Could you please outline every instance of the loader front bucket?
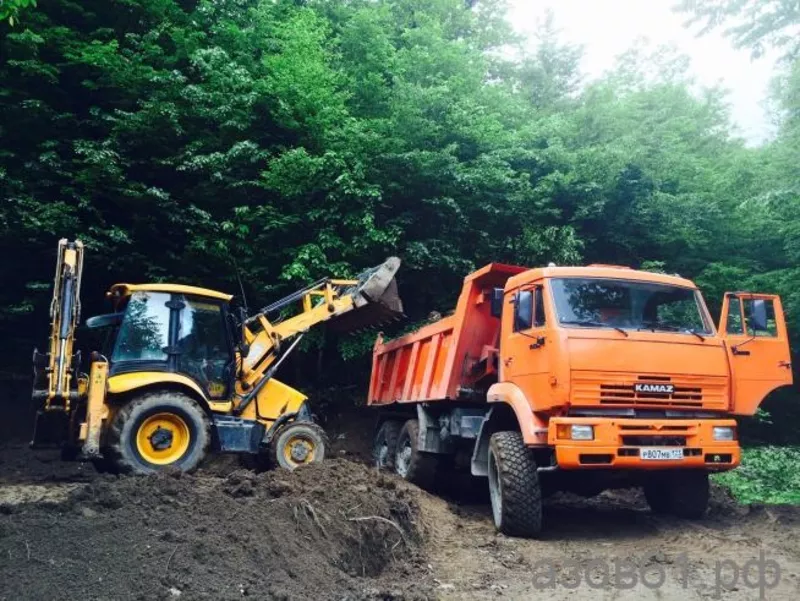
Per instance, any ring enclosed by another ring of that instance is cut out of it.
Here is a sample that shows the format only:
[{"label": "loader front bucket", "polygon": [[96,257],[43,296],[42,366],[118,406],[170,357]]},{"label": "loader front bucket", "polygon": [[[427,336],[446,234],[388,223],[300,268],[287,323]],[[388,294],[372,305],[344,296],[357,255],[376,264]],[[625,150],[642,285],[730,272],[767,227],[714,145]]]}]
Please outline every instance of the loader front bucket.
[{"label": "loader front bucket", "polygon": [[353,296],[354,309],[330,321],[330,325],[335,331],[344,332],[353,332],[379,326],[400,319],[403,315],[402,301],[399,296],[395,275],[400,265],[400,259],[396,257],[391,257],[379,266],[366,270],[357,276],[357,284],[342,291],[342,296]]}]

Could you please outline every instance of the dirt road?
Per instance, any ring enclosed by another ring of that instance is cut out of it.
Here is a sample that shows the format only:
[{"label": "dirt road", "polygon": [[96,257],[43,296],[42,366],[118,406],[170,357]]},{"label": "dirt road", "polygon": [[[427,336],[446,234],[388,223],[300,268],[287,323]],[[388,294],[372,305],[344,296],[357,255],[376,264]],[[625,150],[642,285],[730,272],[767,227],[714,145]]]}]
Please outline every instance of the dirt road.
[{"label": "dirt road", "polygon": [[[795,507],[744,507],[716,489],[709,517],[698,523],[650,514],[637,491],[619,491],[588,500],[565,496],[549,499],[545,514],[547,530],[542,540],[516,540],[495,534],[485,500],[449,492],[447,496],[432,495],[363,464],[364,450],[347,449],[348,435],[334,431],[337,459],[296,472],[253,473],[240,468],[234,459],[220,459],[192,476],[122,477],[100,476],[88,465],[59,462],[53,452],[32,452],[19,444],[0,446],[0,600],[37,599],[294,599],[568,599],[575,600],[620,599],[800,599],[800,509]],[[757,577],[761,557],[763,591]]]},{"label": "dirt road", "polygon": [[[546,509],[547,531],[541,541],[514,539],[495,535],[487,506],[457,506],[428,498],[422,505],[424,515],[438,524],[425,545],[438,582],[437,597],[444,600],[493,599],[500,597],[511,599],[629,600],[650,599],[765,599],[795,600],[800,598],[800,509],[793,507],[750,508],[738,506],[718,490],[708,517],[699,523],[651,514],[637,492],[621,491],[586,500],[566,496],[551,500]],[[745,563],[763,557],[765,587],[760,598],[757,564],[751,562],[748,584],[744,581]]]}]

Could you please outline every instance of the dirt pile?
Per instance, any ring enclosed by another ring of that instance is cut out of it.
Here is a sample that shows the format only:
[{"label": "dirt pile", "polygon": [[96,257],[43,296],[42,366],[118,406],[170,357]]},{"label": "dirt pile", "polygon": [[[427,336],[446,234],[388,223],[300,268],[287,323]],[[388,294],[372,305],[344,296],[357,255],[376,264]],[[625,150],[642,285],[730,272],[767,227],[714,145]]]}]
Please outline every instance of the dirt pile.
[{"label": "dirt pile", "polygon": [[89,483],[71,484],[61,497],[51,495],[34,501],[0,499],[0,599],[243,599],[412,599],[429,597],[428,567],[420,552],[423,535],[415,489],[362,465],[340,459],[290,473],[277,471],[259,474],[238,468],[222,477],[210,470],[191,475],[172,473],[146,477],[95,476]]}]

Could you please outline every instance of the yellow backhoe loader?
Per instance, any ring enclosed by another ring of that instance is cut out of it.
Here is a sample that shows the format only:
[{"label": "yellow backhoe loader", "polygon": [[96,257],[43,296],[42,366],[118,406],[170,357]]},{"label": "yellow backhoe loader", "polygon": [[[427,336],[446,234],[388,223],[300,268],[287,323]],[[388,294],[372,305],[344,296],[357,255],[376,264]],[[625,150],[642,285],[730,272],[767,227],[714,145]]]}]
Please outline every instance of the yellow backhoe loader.
[{"label": "yellow backhoe loader", "polygon": [[80,291],[84,249],[80,241],[60,240],[52,301],[49,353],[34,352],[34,401],[39,404],[33,438],[33,446],[60,439],[65,454],[93,461],[99,467],[123,472],[150,473],[169,467],[187,471],[195,469],[209,451],[252,454],[288,469],[323,460],[326,443],[324,431],[312,420],[305,395],[274,378],[277,369],[310,328],[329,321],[344,331],[367,327],[398,318],[403,313],[394,277],[400,262],[394,257],[350,280],[324,278],[250,315],[231,307],[232,295],[203,288],[172,284],[115,284],[108,293],[114,312],[87,319],[86,327],[107,329],[109,344],[106,353],[92,352],[87,375],[80,371],[80,355],[74,351],[76,328],[80,319]]}]

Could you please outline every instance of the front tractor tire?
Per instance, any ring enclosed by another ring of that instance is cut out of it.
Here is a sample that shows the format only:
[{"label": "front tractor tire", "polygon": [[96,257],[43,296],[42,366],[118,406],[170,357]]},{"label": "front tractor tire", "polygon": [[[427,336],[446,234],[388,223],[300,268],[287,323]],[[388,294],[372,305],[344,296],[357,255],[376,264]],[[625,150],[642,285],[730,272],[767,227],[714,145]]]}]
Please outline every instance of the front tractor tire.
[{"label": "front tractor tire", "polygon": [[313,422],[302,421],[298,422],[292,422],[280,428],[273,439],[271,446],[271,455],[272,463],[285,469],[292,471],[300,466],[319,463],[323,461],[328,447],[327,437],[323,429]]},{"label": "front tractor tire", "polygon": [[488,458],[488,476],[491,506],[495,525],[498,530],[504,534],[517,537],[534,537],[540,533],[542,526],[542,496],[536,464],[531,451],[525,446],[521,433],[513,431],[503,431],[492,434],[489,445]]},{"label": "front tractor tire", "polygon": [[160,391],[144,394],[130,401],[117,412],[113,419],[109,430],[105,458],[115,471],[126,473],[148,474],[171,468],[187,472],[195,470],[207,454],[211,439],[210,422],[206,414],[194,399],[182,393],[173,391]]}]

